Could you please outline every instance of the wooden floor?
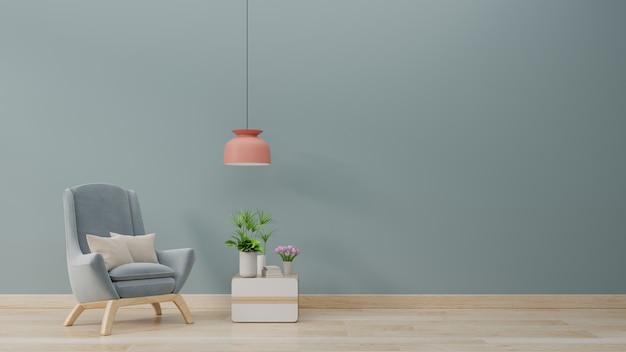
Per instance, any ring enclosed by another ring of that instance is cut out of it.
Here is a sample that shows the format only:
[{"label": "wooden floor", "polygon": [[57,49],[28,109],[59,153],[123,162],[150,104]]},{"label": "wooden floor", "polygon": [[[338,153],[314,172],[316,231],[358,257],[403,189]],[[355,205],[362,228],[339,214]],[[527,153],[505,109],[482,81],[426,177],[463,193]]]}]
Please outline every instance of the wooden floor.
[{"label": "wooden floor", "polygon": [[0,309],[0,351],[234,351],[499,351],[591,351],[626,351],[626,309],[411,309],[323,310],[301,309],[299,323],[262,324],[256,323],[231,323],[228,309],[192,309],[196,324],[186,325],[178,310],[164,306],[163,315],[157,318],[152,309],[136,308],[122,308],[118,312],[112,336],[99,337],[102,310],[85,311],[73,327],[63,327],[62,323],[68,313],[69,309]]}]

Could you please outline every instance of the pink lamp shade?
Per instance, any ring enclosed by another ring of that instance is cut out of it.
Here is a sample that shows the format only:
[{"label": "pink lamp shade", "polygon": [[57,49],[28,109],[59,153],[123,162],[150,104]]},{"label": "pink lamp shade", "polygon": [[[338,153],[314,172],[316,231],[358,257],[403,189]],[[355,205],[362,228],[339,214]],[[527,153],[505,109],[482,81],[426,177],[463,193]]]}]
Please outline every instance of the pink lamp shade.
[{"label": "pink lamp shade", "polygon": [[243,129],[231,131],[237,135],[226,143],[224,151],[224,164],[228,165],[253,166],[258,165],[267,165],[271,164],[269,144],[257,136],[262,132],[262,130]]}]

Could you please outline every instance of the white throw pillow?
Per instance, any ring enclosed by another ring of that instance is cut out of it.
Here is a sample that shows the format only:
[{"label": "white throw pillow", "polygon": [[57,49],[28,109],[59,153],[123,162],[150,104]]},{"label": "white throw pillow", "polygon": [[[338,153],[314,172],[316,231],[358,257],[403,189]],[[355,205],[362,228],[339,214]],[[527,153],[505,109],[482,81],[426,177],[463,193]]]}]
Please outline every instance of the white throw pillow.
[{"label": "white throw pillow", "polygon": [[132,258],[133,262],[137,262],[158,263],[158,261],[154,245],[156,236],[154,233],[143,235],[131,236],[133,235],[126,235],[110,232],[111,238],[121,238],[126,244]]},{"label": "white throw pillow", "polygon": [[86,237],[90,251],[93,253],[100,253],[103,257],[107,271],[123,264],[132,263],[133,259],[125,241],[120,238],[101,237],[99,236],[87,234]]}]

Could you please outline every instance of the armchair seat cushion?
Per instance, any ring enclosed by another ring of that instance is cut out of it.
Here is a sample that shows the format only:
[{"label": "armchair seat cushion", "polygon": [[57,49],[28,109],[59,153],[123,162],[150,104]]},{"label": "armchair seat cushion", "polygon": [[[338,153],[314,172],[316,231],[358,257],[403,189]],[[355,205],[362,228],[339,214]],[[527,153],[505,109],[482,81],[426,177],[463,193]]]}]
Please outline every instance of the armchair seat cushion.
[{"label": "armchair seat cushion", "polygon": [[174,278],[157,278],[153,279],[131,280],[124,281],[112,282],[120,298],[130,298],[148,296],[168,294],[172,293],[175,286],[175,282]]},{"label": "armchair seat cushion", "polygon": [[167,278],[175,278],[175,271],[165,265],[152,263],[128,263],[116,267],[109,271],[109,275],[112,281],[115,282],[150,279]]}]

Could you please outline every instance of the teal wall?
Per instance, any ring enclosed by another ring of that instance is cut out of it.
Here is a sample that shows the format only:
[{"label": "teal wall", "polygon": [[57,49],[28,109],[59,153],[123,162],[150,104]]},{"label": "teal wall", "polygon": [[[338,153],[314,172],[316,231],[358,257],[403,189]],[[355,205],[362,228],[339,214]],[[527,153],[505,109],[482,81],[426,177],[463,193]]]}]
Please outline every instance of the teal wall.
[{"label": "teal wall", "polygon": [[[277,218],[278,237],[269,246],[292,243],[304,251],[293,266],[300,273],[302,293],[626,293],[626,157],[626,1],[250,0],[250,127],[266,130],[262,135],[272,148],[271,167],[241,168],[222,166],[223,145],[232,137],[230,130],[245,127],[245,1],[194,1],[53,1],[1,0],[0,5],[0,215],[0,293],[70,293],[65,264],[62,190],[91,181],[117,184],[138,191],[147,230],[157,232],[157,248],[194,247],[198,257],[186,293],[229,293],[230,278],[237,270],[237,252],[223,245],[230,232],[229,213],[237,208],[264,208]],[[271,254],[268,262],[278,264],[278,256]]]}]

